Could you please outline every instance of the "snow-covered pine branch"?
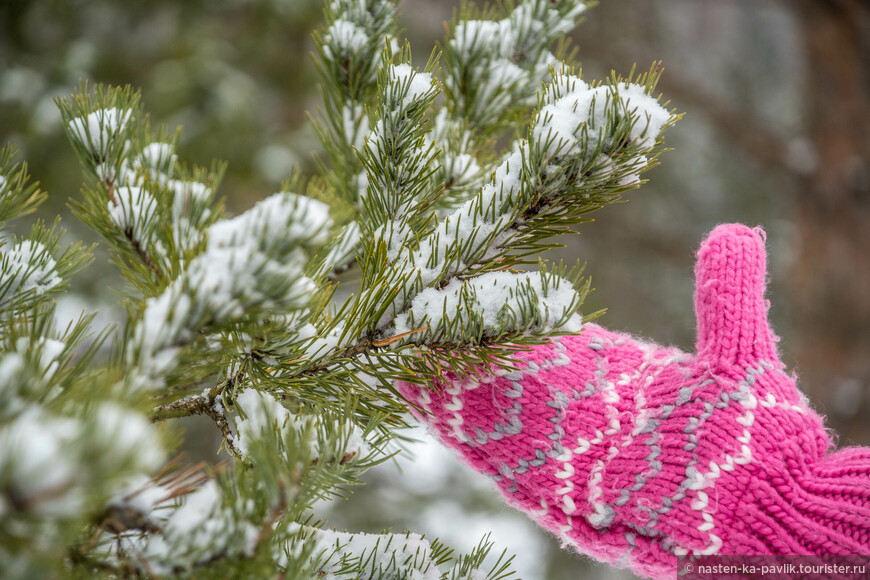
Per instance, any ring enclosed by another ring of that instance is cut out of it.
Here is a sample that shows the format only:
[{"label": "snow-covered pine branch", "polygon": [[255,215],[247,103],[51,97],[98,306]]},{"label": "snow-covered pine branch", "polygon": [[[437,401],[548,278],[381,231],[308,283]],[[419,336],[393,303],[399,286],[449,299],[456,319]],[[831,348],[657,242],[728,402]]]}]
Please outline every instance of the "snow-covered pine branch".
[{"label": "snow-covered pine branch", "polygon": [[25,215],[34,211],[38,205],[44,201],[47,196],[45,192],[39,190],[37,184],[30,184],[26,164],[15,163],[16,149],[10,145],[5,145],[0,150],[0,224],[11,219]]},{"label": "snow-covered pine branch", "polygon": [[430,235],[422,240],[410,258],[413,265],[421,269],[421,282],[427,286],[460,274],[475,274],[521,263],[522,251],[538,252],[553,246],[545,239],[570,231],[569,227],[583,221],[585,214],[617,199],[620,192],[639,183],[639,174],[652,166],[661,132],[677,119],[647,93],[655,86],[656,74],[641,75],[635,82],[614,77],[608,84],[591,87],[567,71],[558,71],[544,88],[542,97],[525,139],[515,142],[511,150],[496,168],[492,178],[477,194],[453,213],[444,218]]},{"label": "snow-covered pine branch", "polygon": [[[366,188],[366,174],[356,151],[362,147],[369,132],[367,109],[375,104],[378,87],[378,75],[384,47],[389,46],[392,51],[398,52],[396,17],[397,0],[330,0],[325,3],[325,23],[322,31],[315,32],[314,38],[318,56],[315,60],[320,79],[323,109],[312,122],[329,161],[318,160],[320,172],[336,200],[354,213],[359,211],[359,201]],[[354,246],[359,243],[359,228],[348,223],[344,234],[336,244],[337,249],[330,254],[325,266],[327,273],[336,270],[341,271],[355,259]]]},{"label": "snow-covered pine branch", "polygon": [[[377,120],[372,131],[367,137],[361,154],[366,173],[367,190],[361,200],[360,226],[363,243],[362,253],[368,256],[385,256],[387,263],[395,261],[407,239],[416,231],[425,231],[433,218],[432,206],[440,191],[431,187],[430,178],[433,168],[437,166],[435,144],[426,140],[425,116],[440,90],[431,72],[416,71],[406,62],[394,66],[391,52],[385,49],[381,75]],[[363,265],[363,290],[375,279],[375,275],[382,270],[383,259],[368,259]],[[431,71],[436,64],[431,60],[423,71]],[[400,60],[408,61],[410,52],[407,48]]]},{"label": "snow-covered pine branch", "polygon": [[[62,563],[64,547],[87,521],[86,514],[99,509],[113,488],[133,473],[152,472],[164,462],[165,454],[160,433],[133,401],[105,396],[105,380],[90,367],[102,338],[90,336],[89,325],[93,315],[84,315],[64,329],[56,329],[54,298],[66,289],[69,277],[90,261],[90,253],[79,244],[64,247],[60,242],[64,232],[57,224],[50,228],[38,222],[25,237],[4,240],[0,248],[0,515],[0,534],[4,538],[0,551],[4,576],[25,578],[42,576],[47,562]],[[45,197],[30,181],[23,167],[12,163],[12,152],[7,147],[0,155],[0,216],[11,219],[32,211]]]},{"label": "snow-covered pine branch", "polygon": [[[580,319],[574,315],[579,307],[583,297],[570,282],[556,275],[535,272],[516,274],[505,272],[490,272],[464,282],[454,278],[445,288],[427,288],[415,296],[410,307],[395,319],[395,331],[397,335],[405,335],[407,341],[437,344],[442,343],[464,343],[470,340],[497,340],[503,336],[521,332],[548,333],[555,330],[577,333],[580,329]],[[423,331],[410,335],[411,330],[424,327]]]},{"label": "snow-covered pine branch", "polygon": [[7,318],[0,318],[0,330],[11,322],[11,315],[26,317],[39,307],[49,305],[55,296],[66,291],[68,278],[81,269],[91,260],[90,251],[77,242],[61,249],[61,238],[65,232],[56,222],[51,228],[40,222],[36,222],[28,235],[0,241],[0,312],[6,313]]},{"label": "snow-covered pine branch", "polygon": [[[150,481],[139,478],[132,480],[107,503],[106,523],[124,513],[125,528],[99,536],[97,550],[103,560],[137,558],[141,567],[153,574],[177,574],[207,565],[214,560],[245,560],[270,562],[273,568],[282,566],[279,550],[298,533],[299,525],[293,519],[302,518],[316,500],[340,493],[341,486],[356,482],[355,476],[383,460],[383,454],[370,447],[365,438],[372,438],[372,446],[384,445],[386,439],[360,431],[343,417],[295,417],[271,395],[249,389],[236,398],[234,411],[220,410],[236,428],[232,443],[250,468],[236,472],[228,469],[194,485],[166,476]],[[311,563],[303,560],[292,564],[310,567]]]},{"label": "snow-covered pine branch", "polygon": [[[536,257],[593,212],[636,186],[662,150],[662,133],[677,119],[654,95],[658,69],[590,84],[578,78],[553,43],[575,25],[587,6],[580,0],[527,0],[510,3],[510,13],[461,11],[442,47],[423,68],[413,67],[408,46],[398,49],[394,0],[329,0],[323,27],[315,36],[323,106],[313,125],[326,151],[315,176],[300,179],[233,218],[216,198],[224,167],[187,165],[179,149],[179,131],[151,127],[134,90],[83,85],[77,94],[58,102],[67,135],[86,172],[85,187],[72,204],[77,217],[101,237],[123,276],[126,319],[118,332],[90,333],[91,314],[58,330],[53,300],[66,289],[68,279],[92,258],[82,245],[63,246],[61,228],[37,223],[26,236],[0,238],[0,525],[2,569],[15,578],[74,573],[85,576],[266,576],[342,578],[505,580],[512,577],[509,558],[489,559],[490,543],[454,558],[448,549],[414,534],[357,534],[320,529],[315,502],[342,497],[364,471],[392,457],[395,427],[405,426],[405,408],[393,381],[431,381],[434,368],[461,374],[492,364],[508,367],[512,351],[555,334],[579,331],[581,304],[588,288],[578,269],[550,268]],[[212,418],[232,459],[224,465],[208,467],[164,461],[173,432],[153,425],[197,413]],[[45,198],[7,148],[0,151],[0,221],[26,215]]]},{"label": "snow-covered pine branch", "polygon": [[473,195],[483,183],[485,176],[476,159],[492,155],[488,139],[517,127],[517,121],[535,102],[540,83],[549,79],[551,67],[560,68],[564,51],[550,52],[554,42],[576,26],[587,7],[587,2],[576,0],[538,0],[518,3],[513,11],[500,20],[482,19],[473,6],[468,5],[453,24],[449,37],[444,45],[442,61],[446,102],[435,121],[435,138],[442,148],[439,170],[434,181],[444,186],[444,192],[437,204],[444,210],[454,210]]},{"label": "snow-covered pine branch", "polygon": [[[469,553],[452,559],[451,550],[437,540],[430,542],[420,535],[408,532],[401,534],[388,533],[376,534],[359,533],[353,534],[298,525],[295,535],[279,550],[278,561],[285,566],[292,565],[294,558],[305,550],[310,551],[314,560],[313,569],[305,571],[325,580],[351,580],[361,577],[382,580],[390,580],[398,578],[413,580],[502,580],[511,577],[510,559],[503,553],[492,561],[488,561],[493,546],[488,537],[483,538],[478,546]],[[451,564],[448,570],[444,567]]]},{"label": "snow-covered pine branch", "polygon": [[317,286],[305,273],[309,268],[310,252],[325,243],[331,224],[326,206],[318,201],[288,193],[279,193],[268,198],[240,216],[214,223],[205,233],[208,239],[204,251],[193,258],[182,272],[161,294],[146,300],[141,322],[136,328],[127,360],[131,367],[140,369],[142,379],[153,382],[154,389],[162,386],[161,378],[170,373],[178,361],[178,352],[203,334],[228,328],[236,324],[305,309],[313,302]]},{"label": "snow-covered pine branch", "polygon": [[[427,345],[427,341],[472,349],[485,344],[503,344],[577,329],[579,322],[572,317],[582,302],[584,291],[579,278],[567,282],[544,270],[526,275],[505,271],[528,262],[527,257],[555,245],[550,238],[585,220],[588,213],[618,199],[620,192],[639,184],[639,175],[651,167],[660,150],[660,134],[677,119],[650,95],[658,76],[656,70],[626,80],[615,76],[604,84],[589,86],[566,69],[554,72],[541,94],[538,112],[534,115],[525,139],[515,142],[486,185],[458,209],[440,221],[433,217],[403,237],[397,228],[390,229],[390,243],[382,258],[373,260],[374,246],[361,253],[365,257],[364,280],[372,286],[400,287],[388,308],[361,330],[401,340],[399,344]],[[477,296],[485,293],[489,297],[483,303]],[[473,364],[485,362],[472,358]]]},{"label": "snow-covered pine branch", "polygon": [[527,0],[518,3],[511,13],[499,20],[471,19],[473,7],[455,24],[444,48],[444,80],[449,116],[454,119],[466,119],[469,128],[478,139],[498,133],[511,124],[517,114],[534,105],[539,84],[549,76],[550,67],[561,67],[561,59],[550,52],[553,43],[575,26],[587,7],[583,0]]},{"label": "snow-covered pine branch", "polygon": [[[354,534],[329,530],[300,528],[300,536],[316,543],[313,551],[316,555],[315,569],[317,576],[329,580],[350,580],[360,577],[361,571],[366,578],[378,579],[407,578],[413,580],[439,580],[443,577],[439,566],[449,561],[449,550],[437,542],[431,543],[420,536],[412,533],[398,534],[370,534],[360,533]],[[289,553],[295,548],[292,543],[285,548]]]},{"label": "snow-covered pine branch", "polygon": [[84,83],[79,92],[70,98],[58,101],[67,134],[88,175],[82,198],[73,201],[74,213],[104,238],[132,288],[146,296],[156,295],[171,282],[190,259],[201,250],[204,239],[202,232],[221,216],[222,208],[212,202],[224,169],[218,163],[209,168],[189,167],[179,162],[175,149],[179,133],[161,129],[153,131],[144,116],[138,94],[129,89],[107,89],[98,85],[93,91]]}]

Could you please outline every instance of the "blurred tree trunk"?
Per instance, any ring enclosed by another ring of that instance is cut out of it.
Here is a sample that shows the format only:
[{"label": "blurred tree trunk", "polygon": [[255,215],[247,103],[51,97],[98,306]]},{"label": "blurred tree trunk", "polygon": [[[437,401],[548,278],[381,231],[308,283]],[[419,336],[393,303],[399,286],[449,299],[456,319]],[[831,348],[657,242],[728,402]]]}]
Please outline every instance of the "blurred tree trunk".
[{"label": "blurred tree trunk", "polygon": [[807,0],[793,4],[806,54],[806,134],[815,159],[801,171],[797,166],[800,180],[795,219],[799,241],[792,290],[798,339],[794,353],[803,385],[823,411],[840,418],[836,427],[842,436],[841,443],[870,441],[870,264],[870,80],[870,6],[861,0]]}]

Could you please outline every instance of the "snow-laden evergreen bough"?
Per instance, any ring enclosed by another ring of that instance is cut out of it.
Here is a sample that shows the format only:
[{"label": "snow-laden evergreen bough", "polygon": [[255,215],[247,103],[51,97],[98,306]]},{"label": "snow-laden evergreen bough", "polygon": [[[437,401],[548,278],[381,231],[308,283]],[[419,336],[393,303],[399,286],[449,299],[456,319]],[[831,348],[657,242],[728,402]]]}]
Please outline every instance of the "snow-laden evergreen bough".
[{"label": "snow-laden evergreen bough", "polygon": [[[653,94],[659,70],[589,84],[550,47],[578,21],[587,6],[576,0],[529,0],[509,5],[506,14],[463,8],[448,37],[422,70],[411,63],[409,47],[397,43],[396,2],[385,0],[328,1],[325,26],[315,36],[323,102],[314,124],[325,150],[317,176],[292,178],[283,189],[232,218],[215,198],[224,168],[218,163],[206,168],[183,164],[176,150],[178,133],[150,127],[134,90],[85,86],[73,97],[58,102],[68,136],[87,173],[86,183],[72,205],[77,216],[100,235],[126,281],[126,323],[116,332],[90,333],[91,314],[64,328],[55,327],[54,299],[92,256],[80,243],[63,248],[60,227],[37,223],[29,235],[2,241],[0,264],[0,561],[5,575],[24,578],[37,575],[334,578],[509,578],[509,558],[488,558],[490,543],[461,556],[416,534],[356,534],[322,529],[311,512],[314,501],[340,497],[362,472],[391,457],[394,432],[405,425],[405,409],[395,382],[428,383],[446,369],[460,376],[486,366],[511,367],[511,354],[555,334],[577,333],[586,285],[576,267],[522,269],[589,214],[638,184],[662,150],[661,133],[677,119]],[[233,461],[214,467],[190,466],[170,456],[176,437],[163,423],[194,414],[212,418]],[[30,213],[45,198],[7,147],[0,154],[0,221]]]}]

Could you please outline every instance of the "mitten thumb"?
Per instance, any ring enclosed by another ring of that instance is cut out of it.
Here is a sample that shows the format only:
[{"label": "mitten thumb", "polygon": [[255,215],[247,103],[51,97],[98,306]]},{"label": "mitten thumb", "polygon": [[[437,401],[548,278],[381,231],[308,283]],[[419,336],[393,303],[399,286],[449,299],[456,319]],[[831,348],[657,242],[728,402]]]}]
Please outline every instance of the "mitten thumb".
[{"label": "mitten thumb", "polygon": [[778,361],[776,346],[777,339],[770,328],[767,318],[768,303],[764,298],[766,282],[766,258],[763,229],[759,228],[752,229],[740,224],[723,224],[714,229],[702,243],[697,255],[695,271],[696,278],[695,307],[697,319],[697,352],[700,360],[713,366],[730,367],[736,364],[746,366],[759,360]]}]

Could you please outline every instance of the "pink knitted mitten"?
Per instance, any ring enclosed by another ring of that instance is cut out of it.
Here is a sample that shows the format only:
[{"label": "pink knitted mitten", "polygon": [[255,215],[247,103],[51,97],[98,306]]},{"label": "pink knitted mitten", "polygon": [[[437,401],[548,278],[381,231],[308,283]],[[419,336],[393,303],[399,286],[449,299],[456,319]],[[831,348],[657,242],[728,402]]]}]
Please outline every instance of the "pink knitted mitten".
[{"label": "pink knitted mitten", "polygon": [[812,410],[777,356],[776,339],[767,322],[764,294],[766,270],[763,232],[740,225],[722,225],[710,234],[698,251],[696,273],[697,355],[685,354],[587,323],[579,336],[563,337],[518,356],[519,371],[482,376],[479,381],[462,382],[448,376],[434,391],[402,383],[401,394],[428,413],[420,417],[445,444],[457,450],[468,464],[493,478],[508,501],[580,551],[600,560],[655,578],[676,576],[677,556],[691,554],[870,554],[870,448],[847,448],[834,453],[821,417]]}]

